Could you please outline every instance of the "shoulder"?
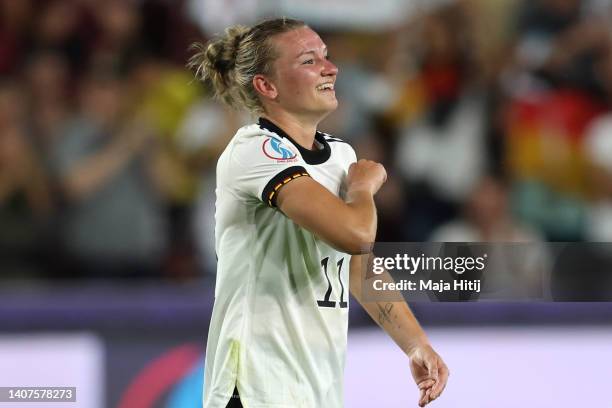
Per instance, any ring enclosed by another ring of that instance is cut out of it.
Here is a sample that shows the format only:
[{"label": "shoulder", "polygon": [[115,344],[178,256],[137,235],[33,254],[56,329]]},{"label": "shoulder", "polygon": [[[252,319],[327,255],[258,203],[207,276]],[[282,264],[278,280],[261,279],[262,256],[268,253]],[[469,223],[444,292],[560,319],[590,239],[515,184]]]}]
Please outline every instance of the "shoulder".
[{"label": "shoulder", "polygon": [[296,149],[286,142],[278,135],[255,124],[251,124],[238,129],[219,158],[217,165],[217,181],[230,184],[236,182],[258,183],[258,180],[266,180],[292,166],[301,166],[302,162]]},{"label": "shoulder", "polygon": [[239,128],[231,139],[221,156],[232,157],[236,154],[242,155],[243,154],[249,154],[256,150],[260,150],[265,141],[272,138],[280,140],[279,136],[262,128],[257,124],[251,124]]},{"label": "shoulder", "polygon": [[350,146],[350,144],[346,141],[340,138],[339,138],[327,133],[318,131],[320,132],[317,133],[320,133],[328,143],[342,143]]},{"label": "shoulder", "polygon": [[238,129],[235,135],[231,141],[235,144],[242,144],[251,142],[256,141],[260,141],[270,137],[274,137],[279,138],[279,136],[274,133],[267,130],[259,125],[255,123],[244,126]]},{"label": "shoulder", "polygon": [[318,132],[324,139],[325,141],[330,147],[332,155],[335,159],[345,161],[349,163],[355,162],[357,160],[355,151],[350,143],[342,139],[324,132]]}]

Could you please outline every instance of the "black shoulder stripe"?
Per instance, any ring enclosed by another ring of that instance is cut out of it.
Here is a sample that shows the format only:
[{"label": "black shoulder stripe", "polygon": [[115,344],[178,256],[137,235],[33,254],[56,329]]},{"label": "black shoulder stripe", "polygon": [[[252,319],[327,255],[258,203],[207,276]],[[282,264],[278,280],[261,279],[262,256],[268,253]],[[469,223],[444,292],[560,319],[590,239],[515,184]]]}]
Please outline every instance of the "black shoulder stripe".
[{"label": "black shoulder stripe", "polygon": [[340,139],[330,138],[331,139],[326,139],[327,142],[337,142],[349,144],[349,143],[345,141]]},{"label": "black shoulder stripe", "polygon": [[276,175],[268,182],[263,190],[261,200],[271,207],[276,207],[276,200],[278,196],[278,192],[284,185],[297,178],[304,176],[310,176],[304,167],[300,166],[293,166],[285,169]]}]

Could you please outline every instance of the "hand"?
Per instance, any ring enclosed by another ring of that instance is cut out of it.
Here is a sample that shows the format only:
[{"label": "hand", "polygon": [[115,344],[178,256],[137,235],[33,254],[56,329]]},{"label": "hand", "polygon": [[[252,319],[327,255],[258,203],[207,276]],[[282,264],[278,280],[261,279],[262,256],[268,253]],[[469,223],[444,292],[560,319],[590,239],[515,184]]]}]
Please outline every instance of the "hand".
[{"label": "hand", "polygon": [[11,179],[17,183],[28,183],[29,170],[31,170],[35,162],[31,147],[28,145],[26,137],[19,128],[10,126],[1,131],[0,144],[0,165],[4,174],[7,179]]},{"label": "hand", "polygon": [[422,346],[418,346],[409,353],[410,361],[410,366],[413,377],[420,391],[419,406],[423,407],[440,396],[446,385],[449,375],[449,371],[442,359],[433,349],[429,344]]},{"label": "hand", "polygon": [[125,124],[121,129],[118,138],[122,144],[122,148],[126,149],[133,154],[139,153],[150,147],[155,143],[154,132],[152,128],[142,117],[137,117],[125,123]]},{"label": "hand", "polygon": [[374,195],[380,188],[387,178],[386,171],[382,165],[373,161],[362,159],[357,162],[352,164],[349,168],[347,178],[346,180],[347,192],[358,190],[365,190]]}]

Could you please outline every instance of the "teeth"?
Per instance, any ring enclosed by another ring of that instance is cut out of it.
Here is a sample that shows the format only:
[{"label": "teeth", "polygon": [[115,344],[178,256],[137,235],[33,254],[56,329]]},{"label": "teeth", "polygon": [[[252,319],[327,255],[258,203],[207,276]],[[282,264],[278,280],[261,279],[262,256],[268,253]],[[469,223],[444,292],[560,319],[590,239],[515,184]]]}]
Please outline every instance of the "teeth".
[{"label": "teeth", "polygon": [[332,83],[326,83],[324,84],[318,85],[316,89],[319,90],[333,90],[334,88],[334,84]]}]

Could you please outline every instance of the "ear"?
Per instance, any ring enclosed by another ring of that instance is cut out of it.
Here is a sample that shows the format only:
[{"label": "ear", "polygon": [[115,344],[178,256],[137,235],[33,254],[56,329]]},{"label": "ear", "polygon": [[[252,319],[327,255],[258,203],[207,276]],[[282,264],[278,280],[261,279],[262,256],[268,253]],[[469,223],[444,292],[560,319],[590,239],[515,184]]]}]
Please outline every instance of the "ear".
[{"label": "ear", "polygon": [[272,100],[276,99],[278,95],[278,92],[275,85],[267,78],[261,74],[256,74],[253,79],[253,86],[256,91],[265,99]]}]

